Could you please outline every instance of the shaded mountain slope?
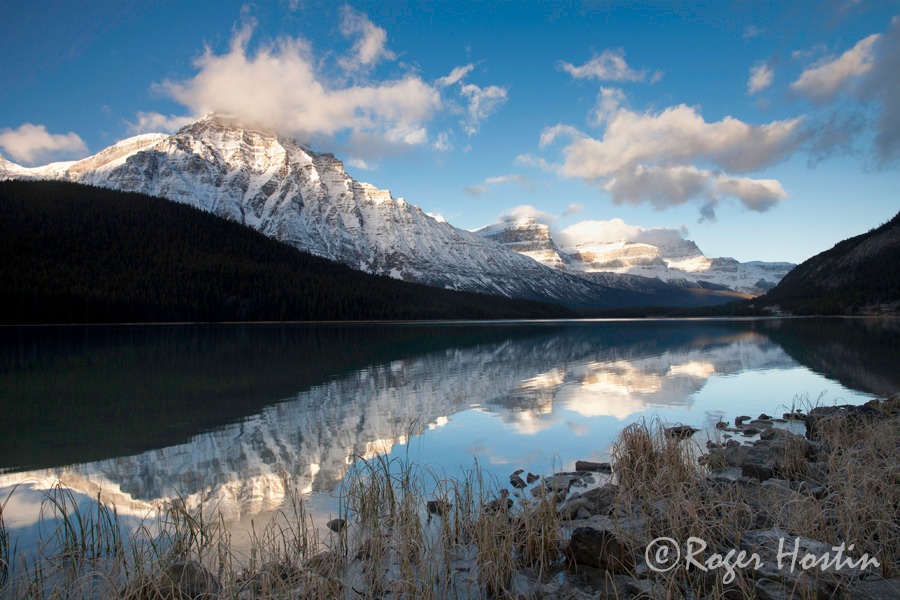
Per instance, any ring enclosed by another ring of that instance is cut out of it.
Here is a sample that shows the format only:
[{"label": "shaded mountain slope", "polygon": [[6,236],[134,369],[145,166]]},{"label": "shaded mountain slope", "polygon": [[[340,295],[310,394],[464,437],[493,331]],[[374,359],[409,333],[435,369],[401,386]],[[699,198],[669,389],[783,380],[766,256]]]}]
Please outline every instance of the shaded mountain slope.
[{"label": "shaded mountain slope", "polygon": [[864,234],[842,241],[830,249],[807,260],[789,272],[776,287],[753,302],[754,306],[778,309],[796,314],[849,314],[869,310],[891,310],[890,306],[900,305],[900,212],[888,222]]}]

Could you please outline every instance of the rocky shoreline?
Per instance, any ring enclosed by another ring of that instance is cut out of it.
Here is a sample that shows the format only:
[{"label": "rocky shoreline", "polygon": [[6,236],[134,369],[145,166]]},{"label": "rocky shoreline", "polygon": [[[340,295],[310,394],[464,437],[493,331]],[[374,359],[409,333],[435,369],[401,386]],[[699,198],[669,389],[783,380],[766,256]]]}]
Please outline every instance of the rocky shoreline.
[{"label": "rocky shoreline", "polygon": [[[618,479],[590,490],[567,495],[558,508],[570,538],[564,551],[570,568],[595,584],[578,586],[578,578],[568,578],[569,590],[540,584],[535,587],[547,597],[689,597],[785,599],[790,598],[899,598],[900,592],[897,546],[900,536],[900,466],[895,460],[900,438],[900,396],[856,406],[816,407],[807,414],[797,410],[776,418],[764,414],[755,419],[739,415],[733,427],[719,423],[720,441],[710,440],[696,463],[707,471],[669,480],[665,475],[623,473],[617,469],[653,468],[648,464],[626,464],[636,456],[630,447],[610,467]],[[635,430],[649,436],[638,442],[656,445],[641,455],[685,459],[663,438],[682,441],[697,431],[692,428],[665,428],[656,441],[651,432]],[[854,453],[865,459],[871,443],[879,442],[894,454],[873,453],[885,463],[856,464]],[[867,530],[864,521],[841,512],[868,511],[873,503],[884,510],[870,516],[880,524]],[[654,541],[662,536],[672,546],[665,557],[654,555]],[[640,478],[658,493],[660,485],[676,488],[654,496],[640,491]],[[650,564],[680,551],[680,560],[659,565]],[[704,516],[719,519],[720,527],[704,522]],[[874,540],[855,539],[853,535],[872,536]],[[702,515],[704,509],[713,509],[713,515]]]}]

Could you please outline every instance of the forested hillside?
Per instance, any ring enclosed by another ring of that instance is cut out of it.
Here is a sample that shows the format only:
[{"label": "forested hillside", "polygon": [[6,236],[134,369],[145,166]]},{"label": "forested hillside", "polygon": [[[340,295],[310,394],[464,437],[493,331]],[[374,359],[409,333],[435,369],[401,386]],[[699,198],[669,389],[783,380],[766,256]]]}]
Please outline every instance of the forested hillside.
[{"label": "forested hillside", "polygon": [[184,205],[162,199],[63,182],[35,181],[0,181],[0,301],[6,308],[0,317],[2,323],[76,323],[206,321],[538,318],[574,316],[569,310],[554,305],[446,290],[369,275],[297,250],[246,227]]},{"label": "forested hillside", "polygon": [[796,267],[771,291],[750,303],[758,307],[777,307],[795,314],[855,314],[861,312],[881,311],[881,305],[900,304],[900,212],[889,221],[866,233],[840,242],[832,248],[813,257]]}]

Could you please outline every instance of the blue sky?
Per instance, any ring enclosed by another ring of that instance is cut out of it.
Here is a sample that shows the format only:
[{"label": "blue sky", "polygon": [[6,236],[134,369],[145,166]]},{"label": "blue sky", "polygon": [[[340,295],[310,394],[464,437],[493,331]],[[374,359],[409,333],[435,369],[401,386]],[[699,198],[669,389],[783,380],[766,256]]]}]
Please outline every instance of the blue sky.
[{"label": "blue sky", "polygon": [[900,210],[900,2],[714,2],[698,8],[687,3],[525,2],[257,2],[0,1],[0,154],[23,165],[84,157],[137,132],[171,131],[209,111],[229,112],[339,155],[350,173],[469,230],[495,221],[503,214],[534,215],[560,232],[583,221],[606,221],[597,231],[637,240],[645,229],[666,228],[694,240],[708,256],[731,256],[741,260],[800,261],[883,222]]}]

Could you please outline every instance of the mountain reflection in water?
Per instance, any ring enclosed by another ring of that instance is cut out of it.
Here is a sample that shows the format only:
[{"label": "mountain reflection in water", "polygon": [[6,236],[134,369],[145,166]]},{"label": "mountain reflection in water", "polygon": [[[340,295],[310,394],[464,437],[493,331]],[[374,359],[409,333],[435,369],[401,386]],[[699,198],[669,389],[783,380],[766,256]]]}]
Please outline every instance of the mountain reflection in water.
[{"label": "mountain reflection in water", "polygon": [[[92,498],[100,491],[125,514],[143,515],[153,504],[179,497],[189,505],[213,502],[229,521],[279,508],[284,500],[286,483],[306,493],[335,491],[356,458],[391,452],[400,443],[405,452],[452,475],[476,456],[499,475],[522,467],[545,473],[555,464],[569,468],[576,459],[604,456],[620,428],[642,415],[705,426],[750,410],[774,410],[804,391],[815,398],[822,389],[851,403],[900,388],[897,369],[884,356],[899,356],[897,324],[856,320],[748,320],[744,321],[667,321],[394,325],[287,325],[7,329],[2,334],[3,423],[0,431],[0,492],[21,481],[51,482],[57,479]],[[764,380],[797,387],[772,391],[758,386]]]}]

